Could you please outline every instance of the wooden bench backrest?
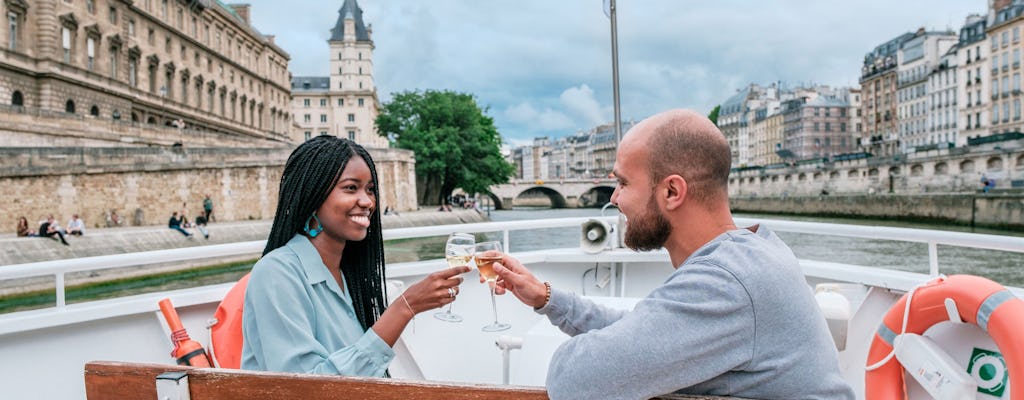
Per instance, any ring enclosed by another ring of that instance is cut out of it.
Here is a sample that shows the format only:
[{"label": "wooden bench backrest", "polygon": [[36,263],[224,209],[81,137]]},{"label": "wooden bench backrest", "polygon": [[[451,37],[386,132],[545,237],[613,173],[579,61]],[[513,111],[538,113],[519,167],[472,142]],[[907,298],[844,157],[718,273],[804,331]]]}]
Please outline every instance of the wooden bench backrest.
[{"label": "wooden bench backrest", "polygon": [[[547,400],[548,396],[543,388],[533,387],[446,383],[375,378],[259,372],[224,369],[199,369],[175,365],[159,364],[146,364],[98,361],[85,364],[85,384],[87,400],[136,400],[157,399],[156,377],[166,372],[187,371],[190,400],[256,399],[269,400],[284,400],[301,399],[308,400],[331,399],[362,400],[404,400],[408,399],[439,400],[477,400],[481,399],[512,400]],[[720,397],[690,396],[668,396],[663,399],[729,399]]]}]

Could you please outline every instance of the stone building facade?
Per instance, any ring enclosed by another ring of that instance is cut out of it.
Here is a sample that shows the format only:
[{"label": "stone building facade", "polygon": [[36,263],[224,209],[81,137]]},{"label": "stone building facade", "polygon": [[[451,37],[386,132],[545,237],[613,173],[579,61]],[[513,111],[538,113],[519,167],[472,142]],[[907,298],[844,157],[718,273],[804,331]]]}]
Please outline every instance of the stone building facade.
[{"label": "stone building facade", "polygon": [[[103,123],[111,122],[133,126],[173,127],[181,131],[180,143],[191,146],[189,135],[210,133],[244,138],[253,142],[285,143],[290,124],[288,54],[273,43],[273,37],[261,34],[249,24],[248,5],[226,6],[216,1],[147,0],[137,1],[115,0],[5,0],[2,7],[7,28],[0,31],[0,101],[5,111],[23,112]],[[54,134],[48,140],[49,145],[98,145]]]},{"label": "stone building facade", "polygon": [[1021,52],[1024,47],[1021,37],[1024,26],[1024,4],[1012,4],[995,11],[993,20],[986,33],[989,39],[988,49],[991,55],[989,59],[991,82],[990,86],[991,100],[989,111],[992,134],[1024,131],[1024,118],[1022,118],[1022,104],[1021,77],[1022,73],[1021,62]]},{"label": "stone building facade", "polygon": [[989,90],[992,76],[985,66],[988,62],[989,56],[989,48],[986,37],[987,18],[981,15],[972,15],[967,17],[964,25],[960,31],[959,41],[957,45],[958,103],[958,133],[956,137],[955,146],[960,147],[966,145],[968,137],[988,136],[990,129],[990,122],[988,118],[988,112],[990,107]]},{"label": "stone building facade", "polygon": [[897,120],[897,53],[903,43],[915,36],[911,33],[905,33],[878,46],[865,56],[860,76],[863,130],[861,134],[860,145],[863,149],[876,155],[885,156],[899,154],[899,142]]},{"label": "stone building facade", "polygon": [[300,142],[317,135],[332,135],[348,138],[366,147],[385,148],[389,145],[387,139],[378,135],[375,126],[375,120],[378,114],[379,103],[373,77],[373,54],[372,27],[364,24],[362,10],[355,0],[346,0],[338,11],[339,17],[328,41],[330,50],[329,55],[330,77],[294,77],[291,83],[293,97],[291,107],[296,128],[293,134],[293,141]]}]

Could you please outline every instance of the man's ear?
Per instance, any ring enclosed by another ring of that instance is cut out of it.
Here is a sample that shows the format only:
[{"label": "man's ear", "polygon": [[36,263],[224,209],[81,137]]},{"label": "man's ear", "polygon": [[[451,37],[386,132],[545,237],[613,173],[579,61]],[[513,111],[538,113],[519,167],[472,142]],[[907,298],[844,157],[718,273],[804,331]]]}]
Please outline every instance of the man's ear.
[{"label": "man's ear", "polygon": [[688,191],[687,183],[680,175],[670,175],[663,180],[663,192],[665,196],[665,206],[667,210],[674,210],[679,207],[685,202]]}]

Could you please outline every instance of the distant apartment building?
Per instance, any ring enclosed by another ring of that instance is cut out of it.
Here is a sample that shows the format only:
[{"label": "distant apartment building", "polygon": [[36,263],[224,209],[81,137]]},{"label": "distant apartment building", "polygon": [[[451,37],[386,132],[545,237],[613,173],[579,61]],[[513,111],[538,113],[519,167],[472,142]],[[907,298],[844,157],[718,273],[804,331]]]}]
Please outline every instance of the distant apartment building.
[{"label": "distant apartment building", "polygon": [[958,69],[958,45],[954,45],[943,55],[939,59],[937,64],[928,76],[927,89],[928,94],[927,131],[922,135],[906,139],[915,151],[940,147],[954,147],[959,135],[958,129],[962,123],[958,119],[959,110],[957,73]]},{"label": "distant apartment building", "polygon": [[[516,170],[515,178],[529,180],[568,179],[583,179],[606,178],[611,174],[614,165],[617,148],[616,134],[612,124],[605,124],[591,129],[560,138],[537,137],[530,145],[517,147],[511,150],[508,161],[514,165]],[[622,132],[627,132],[637,121],[627,121],[622,123]]]},{"label": "distant apartment building", "polygon": [[949,97],[955,94],[953,88],[956,82],[950,83],[949,78],[956,75],[949,72],[949,65],[944,65],[939,77],[935,80],[940,84],[943,90],[929,85],[929,78],[939,67],[939,60],[948,53],[958,39],[954,32],[930,32],[922,28],[901,44],[897,51],[897,106],[898,146],[900,154],[913,151],[915,146],[927,145],[934,137],[934,126],[928,122],[937,117],[945,117],[947,130],[949,125],[949,115],[937,115],[935,107],[945,102],[948,106]]},{"label": "distant apartment building", "polygon": [[990,83],[992,76],[987,65],[989,61],[989,46],[986,39],[987,18],[981,15],[972,15],[967,17],[964,25],[960,31],[959,41],[957,45],[958,107],[958,131],[952,142],[958,147],[966,146],[968,137],[988,136],[989,132],[990,122],[988,118],[990,101],[989,97]]},{"label": "distant apartment building", "polygon": [[[863,122],[862,91],[859,87],[857,88],[850,88],[846,96],[846,100],[849,104],[849,121],[848,126],[853,143],[858,143],[861,139],[861,133],[863,130]],[[858,148],[853,150],[857,151],[862,149]]]},{"label": "distant apartment building", "polygon": [[861,148],[878,156],[899,154],[899,128],[897,124],[897,100],[898,80],[897,73],[898,59],[898,51],[904,42],[914,37],[914,34],[908,32],[881,44],[865,55],[860,78],[861,90],[863,130],[861,134],[860,143]]},{"label": "distant apartment building", "polygon": [[809,97],[801,97],[784,102],[782,108],[784,127],[784,136],[782,148],[791,161],[826,158],[854,151],[856,144],[849,130],[849,103],[834,94]]},{"label": "distant apartment building", "polygon": [[1021,132],[1024,128],[1021,106],[1021,50],[1024,46],[1021,40],[1021,31],[1024,26],[1024,4],[1016,2],[994,11],[994,17],[986,32],[989,39],[990,62],[988,64],[991,78],[989,111],[992,134],[1008,132]]},{"label": "distant apartment building", "polygon": [[766,107],[778,106],[780,93],[778,84],[774,83],[767,86],[752,84],[742,89],[721,104],[718,120],[718,126],[729,144],[732,154],[732,163],[733,167],[750,165],[753,158],[753,150],[754,142],[751,138],[751,129],[756,117],[756,110]]},{"label": "distant apartment building", "polygon": [[379,112],[379,103],[373,77],[373,54],[372,27],[364,25],[363,12],[355,0],[346,0],[338,12],[338,18],[328,41],[329,48],[328,59],[330,75],[326,77],[294,77],[291,82],[292,98],[291,107],[296,127],[293,140],[300,142],[317,135],[333,135],[350,139],[366,147],[377,148],[388,148],[388,139],[377,134],[375,120]]},{"label": "distant apartment building", "polygon": [[47,119],[60,118],[68,131],[86,131],[102,123],[107,132],[134,130],[135,134],[114,133],[108,139],[64,134],[36,142],[13,133],[4,139],[7,145],[90,146],[133,146],[145,132],[164,131],[156,135],[183,145],[194,146],[249,142],[253,146],[275,146],[286,141],[290,124],[288,54],[274,43],[273,36],[263,35],[249,23],[249,5],[232,5],[206,0],[184,2],[168,0],[128,1],[6,0],[2,7],[7,27],[0,32],[0,102],[21,113],[31,113]]}]

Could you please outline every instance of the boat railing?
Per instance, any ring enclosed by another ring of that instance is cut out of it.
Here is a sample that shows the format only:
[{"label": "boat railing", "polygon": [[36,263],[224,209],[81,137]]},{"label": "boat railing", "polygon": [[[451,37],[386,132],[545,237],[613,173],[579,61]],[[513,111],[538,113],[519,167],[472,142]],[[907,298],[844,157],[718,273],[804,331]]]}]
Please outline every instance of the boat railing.
[{"label": "boat railing", "polygon": [[[171,365],[96,361],[85,364],[85,378],[86,398],[107,400],[166,399],[212,400],[246,398],[275,399],[288,400],[297,398],[313,400],[342,398],[353,400],[423,399],[466,400],[474,399],[545,400],[549,398],[543,387],[497,385],[420,381],[392,379],[245,371],[225,369],[202,369]],[[671,395],[657,398],[668,400],[694,399],[713,400],[734,399],[730,397],[683,395]]]},{"label": "boat railing", "polygon": [[[71,273],[123,267],[181,262],[251,255],[255,257],[260,255],[266,241],[245,242],[79,258],[0,266],[0,281],[24,278],[53,276],[55,282],[56,300],[54,308],[58,310],[66,308],[65,291],[65,276]],[[739,218],[735,220],[741,227],[760,223],[770,226],[774,231],[810,234],[924,243],[928,245],[930,275],[937,276],[940,272],[937,245],[969,247],[1024,253],[1024,237],[926,230],[921,229],[837,224],[763,219]],[[481,233],[500,232],[506,249],[512,249],[509,233],[513,231],[577,227],[591,219],[599,219],[610,224],[617,224],[617,216],[590,218],[586,217],[475,223],[387,229],[383,231],[384,240],[445,236],[452,232]],[[402,270],[417,262],[390,264],[389,269]]]}]

